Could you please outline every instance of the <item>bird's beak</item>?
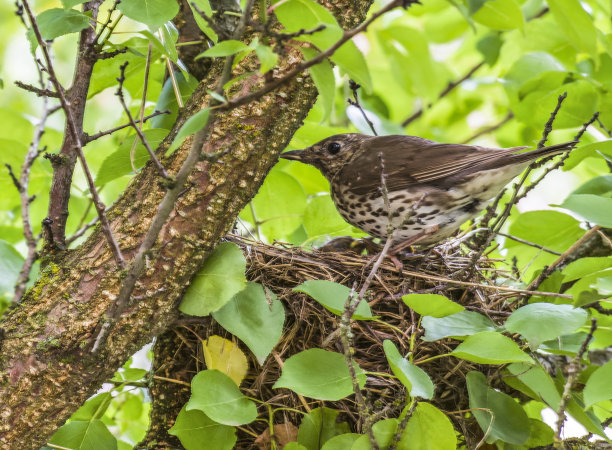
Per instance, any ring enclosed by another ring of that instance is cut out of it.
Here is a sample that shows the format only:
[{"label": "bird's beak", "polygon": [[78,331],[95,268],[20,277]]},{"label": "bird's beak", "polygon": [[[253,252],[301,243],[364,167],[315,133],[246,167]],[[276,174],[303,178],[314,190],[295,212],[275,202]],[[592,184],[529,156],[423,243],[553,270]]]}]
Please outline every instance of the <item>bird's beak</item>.
[{"label": "bird's beak", "polygon": [[304,162],[305,150],[295,150],[287,152],[286,152],[280,155],[281,158],[289,160],[300,161]]}]

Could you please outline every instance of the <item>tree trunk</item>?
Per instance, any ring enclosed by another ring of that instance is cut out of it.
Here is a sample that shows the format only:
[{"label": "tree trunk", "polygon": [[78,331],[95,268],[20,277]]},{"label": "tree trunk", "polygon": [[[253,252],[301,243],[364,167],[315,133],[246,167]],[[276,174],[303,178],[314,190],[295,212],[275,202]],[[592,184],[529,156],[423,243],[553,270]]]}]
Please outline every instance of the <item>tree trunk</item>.
[{"label": "tree trunk", "polygon": [[[111,329],[102,347],[94,354],[92,348],[106,311],[112,306],[118,292],[124,272],[117,268],[102,231],[99,226],[82,245],[53,261],[48,261],[38,280],[14,309],[5,315],[0,325],[0,447],[11,449],[41,448],[54,432],[131,355],[154,337],[164,332],[177,316],[176,303],[205,258],[232,225],[239,212],[257,191],[265,176],[297,129],[315,100],[316,90],[310,78],[303,75],[257,101],[217,116],[205,145],[206,152],[227,152],[217,163],[199,162],[190,176],[184,190],[148,257],[147,269],[138,280],[131,304]],[[165,192],[155,168],[150,163],[133,180],[108,213],[109,223],[126,258],[130,258],[135,254]],[[157,151],[162,156],[182,123],[209,102],[205,91],[214,89],[224,61],[216,61],[182,112],[173,130]],[[345,0],[324,5],[337,13],[341,24],[352,26],[362,20],[371,0]],[[163,161],[169,173],[175,174],[188,153],[191,139],[187,139],[180,149]],[[264,78],[252,74],[238,84],[234,92],[248,92],[262,85]],[[284,70],[300,61],[302,53],[289,47]],[[238,67],[238,72],[257,70],[255,60],[247,58]]]}]

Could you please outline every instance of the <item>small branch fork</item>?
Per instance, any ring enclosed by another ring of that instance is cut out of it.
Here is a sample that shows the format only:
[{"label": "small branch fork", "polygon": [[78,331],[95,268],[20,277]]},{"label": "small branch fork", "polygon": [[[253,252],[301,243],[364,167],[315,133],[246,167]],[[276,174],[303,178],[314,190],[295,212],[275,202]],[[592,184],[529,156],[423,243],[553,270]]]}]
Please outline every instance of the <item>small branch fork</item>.
[{"label": "small branch fork", "polygon": [[[85,144],[93,141],[105,136],[110,135],[125,128],[133,126],[132,122],[108,130],[90,135],[83,133],[82,142]],[[163,111],[156,111],[146,116],[144,116],[142,120],[137,120],[133,121],[137,124],[141,124],[144,123],[150,119],[160,115],[166,114],[170,114],[170,110],[165,110]]]},{"label": "small branch fork", "polygon": [[597,328],[597,321],[595,318],[591,318],[591,325],[589,333],[583,342],[578,352],[571,361],[567,367],[567,377],[557,414],[558,418],[556,423],[555,442],[555,448],[565,448],[562,444],[561,434],[566,417],[565,411],[567,404],[571,397],[571,389],[580,371],[580,363],[587,350],[589,344],[592,339]]},{"label": "small branch fork", "polygon": [[127,61],[120,66],[120,76],[117,80],[119,85],[115,95],[117,95],[132,127],[133,127],[142,143],[148,152],[153,163],[162,177],[167,180],[170,177],[165,169],[150,146],[143,132],[134,119],[125,101],[123,93],[123,84],[125,80],[125,70],[128,64]]}]

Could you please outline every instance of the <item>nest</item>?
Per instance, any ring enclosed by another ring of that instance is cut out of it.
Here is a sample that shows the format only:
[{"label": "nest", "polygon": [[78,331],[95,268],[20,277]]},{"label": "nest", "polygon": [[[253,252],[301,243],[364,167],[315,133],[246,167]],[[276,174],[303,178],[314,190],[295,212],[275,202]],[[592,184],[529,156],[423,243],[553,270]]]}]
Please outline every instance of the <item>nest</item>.
[{"label": "nest", "polygon": [[[246,395],[263,400],[273,408],[289,408],[305,412],[323,406],[341,411],[338,420],[348,422],[353,432],[359,432],[360,424],[353,395],[339,402],[325,402],[302,397],[287,389],[272,389],[272,385],[280,376],[284,359],[306,349],[315,347],[342,353],[339,331],[340,317],[328,311],[307,295],[291,290],[306,280],[330,280],[349,287],[361,286],[371,269],[372,255],[360,255],[350,251],[333,252],[317,251],[310,252],[289,246],[267,245],[231,235],[231,240],[242,248],[247,258],[247,278],[273,291],[286,307],[286,318],[283,336],[262,367],[252,357],[250,362],[251,372],[240,387]],[[379,316],[381,321],[352,321],[354,360],[366,372],[391,373],[382,346],[384,339],[391,339],[403,355],[408,354],[411,336],[415,338],[414,361],[418,363],[433,356],[450,352],[459,343],[451,338],[429,343],[421,339],[425,331],[419,327],[419,316],[402,302],[401,296],[410,293],[440,293],[459,303],[469,310],[480,312],[500,324],[511,312],[509,299],[520,294],[520,290],[494,286],[496,278],[509,278],[508,274],[495,267],[495,260],[482,258],[473,266],[470,256],[450,251],[443,254],[432,250],[400,260],[404,266],[401,271],[389,260],[383,262],[370,287],[368,301],[374,315]],[[435,397],[431,402],[446,413],[471,447],[482,438],[482,432],[471,415],[464,413],[469,408],[464,376],[471,370],[483,371],[494,385],[502,386],[497,367],[479,365],[447,356],[421,364],[436,386]],[[406,389],[396,378],[368,376],[364,394],[373,412],[380,419],[399,416],[406,403]],[[240,429],[237,448],[270,448],[269,431],[265,422],[257,421]],[[274,433],[281,442],[284,433],[293,441],[302,418],[301,414],[282,410],[275,414],[274,424],[285,424]],[[231,340],[230,335],[212,320],[203,335],[218,334]]]}]

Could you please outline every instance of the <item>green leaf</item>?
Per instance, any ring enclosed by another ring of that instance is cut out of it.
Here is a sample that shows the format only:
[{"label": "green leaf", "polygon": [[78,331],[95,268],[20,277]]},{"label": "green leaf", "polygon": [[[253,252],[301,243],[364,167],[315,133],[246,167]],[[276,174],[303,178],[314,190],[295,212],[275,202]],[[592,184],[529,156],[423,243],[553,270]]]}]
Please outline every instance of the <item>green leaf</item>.
[{"label": "green leaf", "polygon": [[255,50],[260,62],[260,73],[265,73],[269,71],[275,67],[279,58],[278,54],[274,52],[270,46],[259,44],[255,49]]},{"label": "green leaf", "polygon": [[[335,97],[335,78],[332,67],[328,60],[326,59],[319,63],[309,68],[309,72],[319,94],[324,112],[324,120],[328,118],[331,114]],[[306,59],[309,60],[315,57],[319,53],[315,50],[307,47],[300,47],[300,49]]]},{"label": "green leaf", "polygon": [[522,363],[513,363],[508,366],[507,369],[511,376],[505,376],[502,378],[506,384],[522,392],[537,401],[543,401],[556,412],[559,408],[561,397],[556,387],[554,382],[548,373],[540,367]]},{"label": "green leaf", "polygon": [[249,423],[257,418],[257,410],[255,404],[244,396],[231,378],[218,370],[206,370],[198,372],[191,382],[191,388],[192,394],[186,406],[187,411],[195,409],[202,411],[211,419],[220,424],[236,426]]},{"label": "green leaf", "polygon": [[90,421],[96,419],[101,419],[106,411],[112,400],[112,396],[110,392],[106,392],[97,395],[89,399],[71,416],[71,420],[76,421]]},{"label": "green leaf", "polygon": [[534,351],[542,342],[553,339],[565,334],[568,334],[583,326],[589,314],[584,310],[579,308],[575,308],[570,305],[559,305],[548,303],[534,303],[519,308],[512,313],[505,323],[505,327],[509,332],[521,334],[529,343]]},{"label": "green leaf", "polygon": [[73,450],[117,450],[117,440],[110,432],[101,420],[96,419],[91,421],[72,421],[62,426],[52,437],[49,442],[55,445]]},{"label": "green leaf", "polygon": [[44,11],[37,16],[37,22],[43,39],[47,40],[51,40],[63,35],[78,32],[88,27],[90,19],[87,15],[75,10],[67,10],[59,8],[55,8]]},{"label": "green leaf", "polygon": [[[288,388],[299,394],[316,399],[335,401],[345,398],[353,393],[352,380],[344,356],[339,353],[314,348],[297,353],[286,360],[282,370],[282,374],[272,388]],[[357,378],[361,388],[365,385],[366,377],[362,369],[354,363]]]},{"label": "green leaf", "polygon": [[168,430],[168,434],[178,437],[182,444],[186,450],[201,450],[204,442],[210,448],[221,450],[232,450],[237,440],[235,427],[221,424],[213,421],[208,416],[198,409],[187,410],[186,405],[184,405],[180,412],[173,426]]},{"label": "green leaf", "polygon": [[419,402],[403,433],[397,448],[404,450],[453,450],[457,448],[457,440],[454,428],[450,420],[444,413],[434,406],[425,402]]},{"label": "green leaf", "polygon": [[12,294],[20,272],[25,260],[14,247],[9,243],[1,239],[0,240],[0,294],[5,293]]},{"label": "green leaf", "polygon": [[[346,302],[352,292],[348,287],[326,280],[310,280],[304,282],[292,290],[302,292],[310,296],[327,309],[335,314],[341,316]],[[366,300],[362,300],[352,318],[356,320],[367,320],[373,318],[370,308]]]},{"label": "green leaf", "polygon": [[566,198],[560,206],[578,214],[588,221],[595,224],[605,227],[612,227],[612,198],[605,197],[591,194],[572,194]]},{"label": "green leaf", "polygon": [[351,432],[348,423],[338,421],[338,417],[339,411],[323,407],[313,409],[310,413],[304,415],[298,432],[298,442],[308,450],[318,450],[329,440],[335,436],[345,434]]},{"label": "green leaf", "polygon": [[205,262],[186,291],[179,308],[185,314],[200,316],[205,316],[219,309],[227,303],[239,292],[245,287],[246,283],[245,271],[246,267],[246,261],[242,252],[237,245],[229,242],[224,242],[219,244]]},{"label": "green leaf", "polygon": [[418,397],[428,399],[432,399],[434,394],[434,385],[427,373],[419,367],[411,363],[405,358],[401,356],[397,348],[393,342],[389,340],[384,340],[383,346],[387,360],[393,373],[404,385],[412,397]]},{"label": "green leaf", "polygon": [[173,19],[179,11],[179,7],[175,0],[122,0],[118,6],[118,8],[124,15],[133,20],[143,23],[148,26],[151,31],[155,31],[165,23]]},{"label": "green leaf", "polygon": [[[306,196],[300,183],[292,176],[277,169],[273,169],[267,176],[257,194],[252,201],[252,206],[255,213],[256,220],[261,223],[260,230],[268,240],[279,239],[286,239],[301,223],[302,215],[306,206]],[[251,209],[247,207],[241,214],[242,218],[253,224],[255,223]]]},{"label": "green leaf", "polygon": [[499,333],[488,331],[484,331],[467,337],[465,341],[452,351],[451,354],[457,357],[482,364],[502,364],[512,362],[522,362],[533,363],[532,358],[522,351],[516,343],[509,338]]},{"label": "green leaf", "polygon": [[223,57],[235,54],[247,50],[251,48],[242,42],[234,40],[226,40],[220,42],[207,50],[199,54],[196,58],[197,59],[205,57]]},{"label": "green leaf", "polygon": [[166,153],[166,156],[173,153],[178,148],[179,148],[187,137],[198,132],[204,128],[208,121],[210,113],[210,109],[205,108],[192,116],[182,125],[172,143]]},{"label": "green leaf", "polygon": [[572,169],[585,159],[591,157],[606,156],[612,158],[612,139],[609,139],[580,146],[571,151],[570,156],[566,161],[563,167],[564,172],[565,171]]},{"label": "green leaf", "polygon": [[514,0],[489,0],[484,2],[482,6],[472,15],[473,21],[497,30],[509,30],[519,28],[523,28],[525,23],[522,11],[518,3]]},{"label": "green leaf", "polygon": [[[156,110],[163,111],[169,110],[171,114],[165,114],[154,117],[149,121],[151,128],[163,128],[171,131],[178,115],[178,106],[175,93],[172,85],[172,81],[169,77],[165,82],[159,95],[156,105]],[[187,80],[182,72],[175,72],[175,76],[183,104],[188,100],[197,85],[197,80],[189,75]]]},{"label": "green leaf", "polygon": [[403,302],[413,310],[423,316],[431,316],[436,318],[440,318],[452,315],[465,310],[464,307],[450,300],[444,296],[436,294],[410,294],[402,296]]},{"label": "green leaf", "polygon": [[537,419],[529,418],[529,439],[525,442],[524,446],[529,449],[534,448],[548,446],[553,443],[554,439],[554,430],[548,425],[542,421]]},{"label": "green leaf", "polygon": [[218,41],[218,37],[216,33],[210,28],[208,24],[193,7],[192,4],[193,2],[202,11],[209,17],[212,17],[213,13],[212,9],[208,0],[196,0],[189,3],[194,18],[198,26],[211,41],[216,44]]},{"label": "green leaf", "polygon": [[594,59],[598,60],[597,43],[597,30],[594,24],[593,19],[584,9],[578,0],[548,0],[547,2],[550,9],[561,30],[566,34],[569,43],[574,46],[577,50],[587,53]]},{"label": "green leaf", "polygon": [[489,66],[493,66],[497,61],[499,57],[501,47],[503,43],[499,33],[489,33],[477,42],[476,47],[483,56],[485,61]]},{"label": "green leaf", "polygon": [[[133,163],[136,169],[142,168],[151,157],[139,138],[136,134],[132,134],[124,139],[119,148],[104,159],[97,174],[95,182],[98,187],[122,176],[127,175],[133,172],[130,156],[131,148],[136,139],[137,144],[134,150],[134,156]],[[161,143],[168,134],[168,130],[162,129],[151,129],[142,131],[151,148],[155,150]]]},{"label": "green leaf", "polygon": [[362,436],[361,434],[351,433],[346,433],[330,438],[321,448],[321,450],[343,450],[350,449],[353,443]]},{"label": "green leaf", "polygon": [[285,316],[284,308],[282,304],[273,293],[265,290],[260,284],[249,282],[244,290],[235,295],[231,301],[213,314],[214,319],[225,329],[243,341],[256,357],[259,363],[262,364],[281,337]]},{"label": "green leaf", "polygon": [[487,317],[479,313],[471,311],[461,311],[461,312],[442,318],[436,318],[429,316],[422,317],[422,325],[425,330],[425,334],[423,338],[426,341],[433,341],[447,337],[467,336],[484,331],[494,331],[496,328],[495,324]]},{"label": "green leaf", "polygon": [[593,372],[587,381],[583,392],[584,396],[585,407],[587,408],[598,402],[604,401],[612,399],[612,383],[609,382],[612,380],[612,361],[608,361],[608,362]]},{"label": "green leaf", "polygon": [[75,6],[83,3],[88,0],[61,0],[61,2],[63,6],[65,9],[69,9]]},{"label": "green leaf", "polygon": [[[298,37],[297,39],[314,43],[321,51],[325,51],[342,37],[343,31],[332,14],[324,7],[310,0],[291,0],[278,4],[274,11],[277,18],[286,28],[288,32],[296,32],[302,29],[313,29],[320,25],[326,25],[325,29],[312,35]],[[336,64],[369,93],[372,92],[372,83],[364,56],[357,48],[353,41],[349,40],[333,53],[330,59]]]},{"label": "green leaf", "polygon": [[479,372],[471,371],[466,377],[469,399],[469,405],[478,423],[483,431],[488,433],[487,443],[499,440],[509,443],[519,445],[524,444],[529,437],[529,420],[523,408],[511,397],[489,387],[485,376]]},{"label": "green leaf", "polygon": [[591,179],[583,184],[578,188],[572,192],[572,195],[577,194],[590,194],[599,195],[605,197],[612,198],[612,175],[603,175]]},{"label": "green leaf", "polygon": [[[308,235],[309,239],[328,237],[348,236],[357,237],[366,235],[348,224],[337,211],[334,203],[330,195],[317,195],[309,200],[304,212],[303,221],[303,225]],[[292,167],[298,166],[298,164],[292,164]],[[303,167],[309,167],[303,164],[299,164]]]}]

